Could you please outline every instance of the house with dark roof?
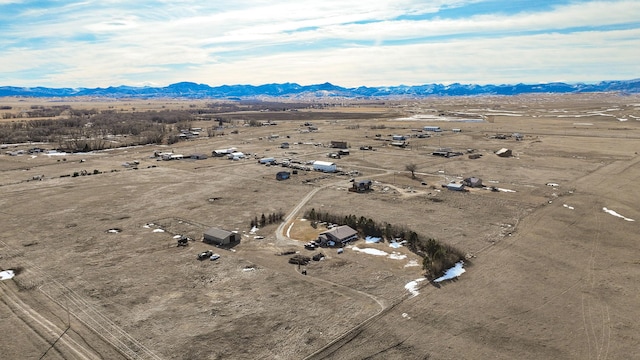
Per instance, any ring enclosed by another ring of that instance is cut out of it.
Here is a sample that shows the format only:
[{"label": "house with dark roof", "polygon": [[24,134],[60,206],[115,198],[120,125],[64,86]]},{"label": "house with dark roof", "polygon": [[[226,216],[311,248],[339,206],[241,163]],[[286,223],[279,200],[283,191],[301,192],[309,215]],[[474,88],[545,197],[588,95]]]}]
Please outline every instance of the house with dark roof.
[{"label": "house with dark roof", "polygon": [[353,181],[352,189],[351,190],[355,192],[366,192],[371,190],[372,182],[371,180],[356,180],[358,181]]},{"label": "house with dark roof", "polygon": [[357,231],[346,225],[338,226],[332,229],[322,233],[318,237],[318,241],[321,246],[340,246],[357,239],[358,235]]}]

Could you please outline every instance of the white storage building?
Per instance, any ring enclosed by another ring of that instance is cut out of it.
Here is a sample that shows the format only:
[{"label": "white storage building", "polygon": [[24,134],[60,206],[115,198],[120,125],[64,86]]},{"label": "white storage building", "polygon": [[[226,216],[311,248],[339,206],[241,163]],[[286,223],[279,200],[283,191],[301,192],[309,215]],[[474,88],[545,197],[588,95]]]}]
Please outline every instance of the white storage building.
[{"label": "white storage building", "polygon": [[328,172],[335,172],[337,171],[337,167],[335,163],[323,161],[314,161],[313,164],[313,169],[317,171]]}]

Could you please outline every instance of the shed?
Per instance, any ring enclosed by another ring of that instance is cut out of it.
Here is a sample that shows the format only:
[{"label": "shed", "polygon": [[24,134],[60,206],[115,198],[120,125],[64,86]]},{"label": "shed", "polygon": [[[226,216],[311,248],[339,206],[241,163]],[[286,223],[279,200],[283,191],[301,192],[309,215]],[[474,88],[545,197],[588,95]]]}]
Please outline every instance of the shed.
[{"label": "shed", "polygon": [[357,239],[358,235],[357,231],[346,225],[341,225],[343,226],[338,226],[319,235],[318,239],[321,246],[328,246],[330,242],[344,244]]},{"label": "shed", "polygon": [[442,131],[440,127],[438,126],[424,126],[423,129],[425,131],[437,132],[441,132]]},{"label": "shed", "polygon": [[474,177],[471,177],[464,179],[463,182],[464,185],[469,187],[476,188],[483,187],[482,181],[480,178]]},{"label": "shed", "polygon": [[495,154],[501,157],[511,157],[512,155],[512,150],[505,148],[503,148],[495,152]]},{"label": "shed", "polygon": [[232,153],[236,151],[238,149],[231,147],[233,148],[224,149],[220,149],[212,151],[212,156],[217,157],[221,157]]},{"label": "shed", "polygon": [[390,143],[392,144],[390,145],[403,148],[407,146],[408,144],[407,142],[403,141],[394,141]]},{"label": "shed", "polygon": [[344,149],[348,148],[348,146],[347,142],[343,141],[331,141],[331,147],[334,148]]},{"label": "shed", "polygon": [[337,171],[337,167],[335,163],[323,161],[314,161],[313,164],[313,169],[317,171],[328,172],[335,172]]},{"label": "shed", "polygon": [[267,157],[259,159],[259,163],[262,164],[272,164],[276,161],[274,157]]},{"label": "shed", "polygon": [[194,154],[191,154],[190,158],[192,159],[201,160],[207,159],[209,157],[206,154],[198,153]]},{"label": "shed", "polygon": [[228,159],[233,160],[237,160],[245,158],[245,155],[241,152],[233,152],[228,154]]},{"label": "shed", "polygon": [[203,242],[210,244],[219,245],[228,245],[232,243],[240,242],[240,235],[236,233],[218,228],[212,227],[205,231],[203,238]]},{"label": "shed", "polygon": [[285,180],[290,178],[290,172],[285,171],[281,171],[276,174],[276,180]]},{"label": "shed", "polygon": [[450,183],[446,185],[446,187],[448,190],[459,191],[464,191],[464,184],[452,183]]}]

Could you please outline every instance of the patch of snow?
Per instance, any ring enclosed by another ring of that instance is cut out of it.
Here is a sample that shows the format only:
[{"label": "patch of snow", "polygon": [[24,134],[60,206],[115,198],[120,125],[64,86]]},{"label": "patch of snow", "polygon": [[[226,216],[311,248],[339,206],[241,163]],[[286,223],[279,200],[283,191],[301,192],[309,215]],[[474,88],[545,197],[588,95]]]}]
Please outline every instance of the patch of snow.
[{"label": "patch of snow", "polygon": [[259,229],[259,228],[255,226],[253,227],[252,227],[249,233],[251,234],[255,234]]},{"label": "patch of snow", "polygon": [[447,270],[444,275],[434,280],[434,282],[440,282],[445,280],[449,280],[458,277],[463,273],[467,271],[463,268],[463,261],[461,261],[457,263],[456,262],[455,266]]},{"label": "patch of snow", "polygon": [[107,232],[110,233],[118,233],[121,231],[118,229],[108,229]]},{"label": "patch of snow", "polygon": [[421,278],[413,281],[409,282],[406,284],[405,285],[405,289],[410,292],[413,296],[414,297],[418,295],[419,295],[418,286],[419,282],[421,282],[425,280],[425,278]]},{"label": "patch of snow", "polygon": [[286,235],[288,237],[290,237],[290,231],[294,224],[295,223],[291,223],[287,230]]},{"label": "patch of snow", "polygon": [[396,252],[394,252],[388,256],[391,259],[398,260],[402,260],[407,258],[407,255],[398,253]]},{"label": "patch of snow", "polygon": [[397,249],[398,248],[402,247],[402,242],[398,242],[394,241],[389,244],[389,247]]},{"label": "patch of snow", "polygon": [[377,243],[381,241],[381,238],[379,237],[366,236],[365,238],[365,242],[368,243]]},{"label": "patch of snow", "polygon": [[553,187],[557,187],[560,185],[556,183],[548,183],[545,185]]},{"label": "patch of snow", "polygon": [[366,253],[372,255],[381,256],[385,256],[390,255],[386,252],[381,250],[370,248],[358,248],[357,246],[353,246],[352,249],[355,251]]},{"label": "patch of snow", "polygon": [[175,239],[179,239],[183,236],[178,234],[172,237]]},{"label": "patch of snow", "polygon": [[574,207],[572,206],[566,205],[568,204],[563,204],[563,207],[567,208],[571,210],[574,210]]},{"label": "patch of snow", "polygon": [[0,272],[0,280],[7,280],[12,278],[16,275],[15,274],[13,270],[7,270]]},{"label": "patch of snow", "polygon": [[606,208],[607,207],[603,207],[603,211],[617,217],[624,219],[625,221],[629,221],[632,222],[636,220],[625,217],[614,211]]},{"label": "patch of snow", "polygon": [[419,266],[418,262],[416,261],[418,260],[410,260],[406,265],[405,263],[404,267],[412,267]]},{"label": "patch of snow", "polygon": [[516,191],[514,190],[502,188],[497,188],[498,190],[502,192],[506,192],[515,193]]},{"label": "patch of snow", "polygon": [[156,233],[162,233],[166,231],[162,229],[161,229],[154,229],[153,232]]},{"label": "patch of snow", "polygon": [[618,121],[623,122],[628,121],[628,119],[626,118],[617,118]]},{"label": "patch of snow", "polygon": [[58,152],[54,150],[53,150],[46,152],[45,155],[50,156],[64,156],[68,155],[67,153],[63,152]]}]

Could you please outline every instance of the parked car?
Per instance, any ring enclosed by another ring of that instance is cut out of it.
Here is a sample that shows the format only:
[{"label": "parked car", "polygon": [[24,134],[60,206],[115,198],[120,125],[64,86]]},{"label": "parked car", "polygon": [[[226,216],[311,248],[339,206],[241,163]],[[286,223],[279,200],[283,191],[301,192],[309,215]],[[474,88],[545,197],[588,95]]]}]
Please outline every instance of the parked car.
[{"label": "parked car", "polygon": [[210,258],[211,261],[214,261],[220,258],[220,255],[216,253],[215,253],[211,255]]},{"label": "parked car", "polygon": [[199,253],[197,258],[199,259],[197,260],[204,260],[211,257],[213,254],[214,253],[210,250],[206,250],[206,251]]}]

